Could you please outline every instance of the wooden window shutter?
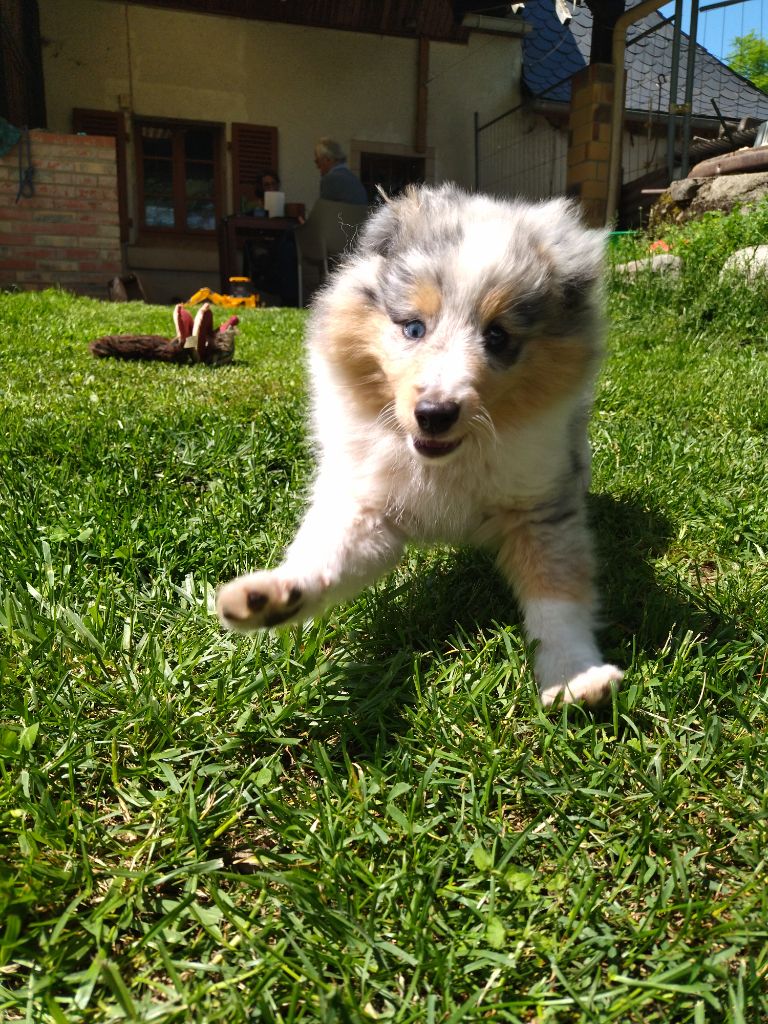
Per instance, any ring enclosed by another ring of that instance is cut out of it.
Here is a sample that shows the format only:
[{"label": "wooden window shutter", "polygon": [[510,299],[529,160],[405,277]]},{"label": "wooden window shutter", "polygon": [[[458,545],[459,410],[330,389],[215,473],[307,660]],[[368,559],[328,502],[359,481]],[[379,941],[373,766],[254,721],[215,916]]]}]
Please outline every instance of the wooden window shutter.
[{"label": "wooden window shutter", "polygon": [[116,148],[119,220],[120,224],[120,238],[123,243],[128,240],[129,226],[127,199],[126,137],[124,115],[120,112],[73,108],[73,132],[116,138]]},{"label": "wooden window shutter", "polygon": [[231,127],[231,156],[233,180],[233,209],[235,213],[240,213],[242,200],[252,200],[254,183],[263,172],[271,170],[278,174],[278,136],[276,127],[234,123]]}]

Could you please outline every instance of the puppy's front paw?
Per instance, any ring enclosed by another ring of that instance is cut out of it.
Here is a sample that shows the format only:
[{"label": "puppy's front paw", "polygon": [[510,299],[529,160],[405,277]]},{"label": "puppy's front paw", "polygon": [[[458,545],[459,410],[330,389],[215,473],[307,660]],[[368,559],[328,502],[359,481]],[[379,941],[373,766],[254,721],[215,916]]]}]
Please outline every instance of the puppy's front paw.
[{"label": "puppy's front paw", "polygon": [[590,707],[597,707],[609,701],[612,693],[617,690],[623,677],[623,672],[615,666],[608,664],[604,664],[591,667],[579,673],[566,683],[542,687],[540,691],[542,703],[546,708],[561,703],[580,703]]},{"label": "puppy's front paw", "polygon": [[217,614],[223,626],[236,631],[246,632],[272,627],[300,619],[304,595],[303,589],[293,580],[284,578],[278,571],[261,571],[236,578],[219,589],[216,604]]}]

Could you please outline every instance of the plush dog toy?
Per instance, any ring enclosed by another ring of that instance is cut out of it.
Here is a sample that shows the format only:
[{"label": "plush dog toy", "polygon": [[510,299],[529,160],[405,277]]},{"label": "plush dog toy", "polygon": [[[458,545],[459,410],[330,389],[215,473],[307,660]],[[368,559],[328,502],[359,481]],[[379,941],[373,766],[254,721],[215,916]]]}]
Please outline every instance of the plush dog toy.
[{"label": "plush dog toy", "polygon": [[91,353],[98,358],[110,357],[139,360],[156,360],[178,363],[201,362],[210,365],[218,365],[232,361],[234,353],[236,328],[239,321],[238,316],[231,316],[216,330],[213,326],[213,316],[210,303],[205,302],[193,319],[191,313],[181,304],[176,305],[173,314],[176,335],[173,339],[157,335],[135,334],[106,335],[91,342],[89,346]]}]

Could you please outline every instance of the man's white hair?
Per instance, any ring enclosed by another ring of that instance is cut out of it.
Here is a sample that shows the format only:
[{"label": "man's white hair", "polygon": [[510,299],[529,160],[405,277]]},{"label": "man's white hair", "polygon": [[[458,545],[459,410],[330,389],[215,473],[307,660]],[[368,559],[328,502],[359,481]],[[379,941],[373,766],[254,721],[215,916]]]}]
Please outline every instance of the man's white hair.
[{"label": "man's white hair", "polygon": [[321,137],[317,142],[315,146],[315,152],[318,157],[327,157],[336,163],[346,161],[346,154],[340,143],[332,138],[328,137]]}]

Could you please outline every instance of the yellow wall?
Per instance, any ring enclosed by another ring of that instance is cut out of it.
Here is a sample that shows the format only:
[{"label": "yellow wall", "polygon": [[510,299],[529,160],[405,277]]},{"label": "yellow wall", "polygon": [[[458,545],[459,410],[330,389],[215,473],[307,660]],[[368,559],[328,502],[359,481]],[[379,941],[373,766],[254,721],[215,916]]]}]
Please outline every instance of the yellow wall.
[{"label": "yellow wall", "polygon": [[[409,150],[414,143],[418,42],[413,40],[196,14],[96,0],[39,0],[48,122],[53,131],[72,131],[72,107],[116,110],[122,105],[128,114],[226,122],[242,122],[278,126],[279,170],[287,200],[311,207],[318,193],[319,179],[313,160],[313,142],[322,134],[336,138],[350,151],[352,168],[357,153],[371,142]],[[470,188],[474,186],[474,111],[485,121],[519,102],[520,39],[473,34],[468,45],[430,44],[427,139],[433,181],[451,180]],[[135,222],[134,182],[129,178],[129,211]],[[133,175],[132,139],[129,145],[128,171]],[[228,213],[231,174],[227,166]]]},{"label": "yellow wall", "polygon": [[[55,131],[71,131],[71,110],[75,106],[114,110],[126,98],[135,114],[277,125],[279,131],[280,169],[288,199],[311,205],[319,190],[311,146],[318,135],[332,135],[348,147],[356,140],[412,145],[415,113],[417,42],[411,40],[202,15],[94,0],[39,0],[49,125]],[[473,171],[472,115],[477,109],[484,119],[516,103],[520,53],[519,40],[473,34],[469,46],[433,43],[430,48],[428,144],[435,149],[435,175],[471,186]]]},{"label": "yellow wall", "polygon": [[519,104],[522,61],[521,39],[473,33],[467,47],[437,43],[430,46],[430,66],[428,142],[436,151],[436,180],[451,180],[468,187],[474,187],[474,113],[478,112],[481,124]]}]

